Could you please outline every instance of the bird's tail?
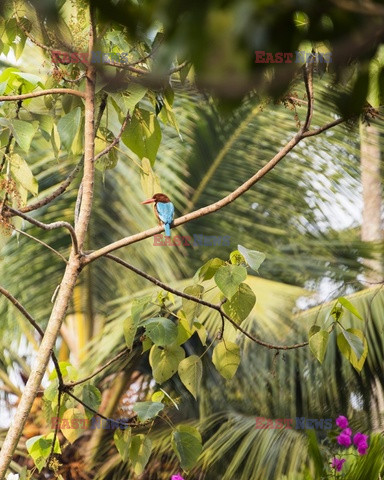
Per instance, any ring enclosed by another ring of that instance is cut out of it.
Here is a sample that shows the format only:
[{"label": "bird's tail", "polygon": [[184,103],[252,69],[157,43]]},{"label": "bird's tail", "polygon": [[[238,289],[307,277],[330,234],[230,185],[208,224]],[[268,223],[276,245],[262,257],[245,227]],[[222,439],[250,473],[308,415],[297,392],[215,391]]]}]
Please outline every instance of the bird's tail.
[{"label": "bird's tail", "polygon": [[165,235],[168,237],[170,237],[171,236],[170,225],[166,223],[167,224],[164,224],[165,231]]}]

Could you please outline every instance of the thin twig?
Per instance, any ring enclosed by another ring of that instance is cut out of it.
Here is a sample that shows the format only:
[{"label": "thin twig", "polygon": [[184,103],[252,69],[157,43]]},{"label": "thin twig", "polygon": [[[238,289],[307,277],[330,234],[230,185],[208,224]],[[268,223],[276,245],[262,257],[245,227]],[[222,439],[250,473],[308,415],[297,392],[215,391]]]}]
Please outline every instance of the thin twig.
[{"label": "thin twig", "polygon": [[83,164],[83,157],[78,164],[71,172],[64,182],[54,191],[42,199],[34,203],[21,208],[20,207],[20,212],[25,213],[31,212],[48,204],[65,192],[68,187],[72,182],[80,171]]},{"label": "thin twig", "polygon": [[52,94],[67,94],[77,96],[82,98],[86,97],[85,96],[84,92],[72,89],[60,88],[53,88],[55,89],[50,89],[34,92],[24,94],[16,95],[12,95],[0,96],[0,102],[5,101],[13,101],[24,100]]},{"label": "thin twig", "polygon": [[121,358],[125,355],[126,355],[129,350],[126,348],[121,352],[114,357],[105,364],[97,369],[93,373],[86,377],[82,379],[75,382],[71,382],[67,384],[66,385],[66,386],[71,387],[81,384],[91,379],[97,375],[108,367],[113,363],[120,359]]},{"label": "thin twig", "polygon": [[302,136],[305,138],[317,135],[344,122],[345,122],[346,118],[339,118],[335,120],[331,122],[330,122],[319,128],[311,131],[304,132]]},{"label": "thin twig", "polygon": [[[93,413],[97,416],[105,420],[113,423],[125,428],[127,427],[136,426],[140,426],[144,425],[144,422],[142,423],[137,424],[134,420],[132,422],[128,423],[122,422],[118,420],[112,419],[103,415],[88,405],[83,401],[75,395],[67,388],[66,387],[63,391],[78,402],[85,408]],[[136,418],[136,414],[135,417],[133,418]]]},{"label": "thin twig", "polygon": [[219,312],[220,315],[224,317],[238,330],[254,342],[269,349],[286,350],[300,348],[308,345],[308,342],[305,342],[287,346],[276,345],[265,342],[255,337],[240,326],[228,315],[222,310],[222,303],[218,304],[211,303],[199,298],[185,293],[171,287],[152,276],[144,272],[118,257],[110,254],[105,254],[104,256],[127,268],[146,279],[152,283],[175,295],[208,307]]},{"label": "thin twig", "polygon": [[67,259],[59,252],[52,247],[41,240],[37,238],[32,235],[25,232],[16,228],[12,225],[11,224],[11,228],[18,233],[23,235],[33,240],[42,245],[54,253],[58,256],[66,263],[68,263]]},{"label": "thin twig", "polygon": [[48,231],[53,230],[59,228],[66,228],[69,232],[71,236],[73,247],[76,254],[80,253],[79,252],[77,237],[74,229],[70,223],[65,221],[59,221],[48,224],[46,224],[26,215],[20,211],[6,205],[6,210],[9,210],[12,214],[20,217],[24,219],[30,223],[44,230]]}]

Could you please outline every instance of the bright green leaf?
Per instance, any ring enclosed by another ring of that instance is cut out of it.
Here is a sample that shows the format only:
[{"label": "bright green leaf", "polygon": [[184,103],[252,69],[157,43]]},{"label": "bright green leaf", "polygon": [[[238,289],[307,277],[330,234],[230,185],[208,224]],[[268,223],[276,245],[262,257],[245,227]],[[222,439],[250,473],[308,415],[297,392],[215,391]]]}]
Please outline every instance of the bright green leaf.
[{"label": "bright green leaf", "polygon": [[149,361],[152,368],[153,376],[156,382],[160,384],[172,377],[177,370],[180,362],[185,356],[185,350],[179,346],[167,346],[163,348],[155,345],[150,349]]},{"label": "bright green leaf", "polygon": [[163,410],[164,404],[160,402],[155,402],[147,401],[145,402],[136,402],[133,407],[133,411],[137,414],[140,422],[144,422],[157,416],[159,412]]},{"label": "bright green leaf", "polygon": [[155,317],[157,318],[152,318],[144,322],[143,325],[145,328],[147,336],[152,340],[155,345],[162,346],[168,345],[172,343],[176,340],[178,333],[177,327],[173,321],[168,318],[164,317]]},{"label": "bright green leaf", "polygon": [[228,300],[223,304],[223,310],[238,324],[239,324],[248,317],[254,306],[256,302],[256,297],[254,293],[250,287],[246,283],[241,283],[237,292]]},{"label": "bright green leaf", "polygon": [[359,319],[363,321],[365,321],[364,320],[356,308],[350,301],[343,297],[339,297],[338,300],[338,302],[342,305],[351,313]]},{"label": "bright green leaf", "polygon": [[225,265],[225,261],[219,258],[214,258],[210,260],[197,270],[195,277],[202,281],[208,280],[212,278],[220,267]]},{"label": "bright green leaf", "polygon": [[247,271],[245,267],[238,266],[234,265],[226,265],[228,266],[223,266],[218,269],[214,277],[216,284],[222,292],[226,298],[230,299],[238,290],[241,283],[246,279],[247,275]]}]

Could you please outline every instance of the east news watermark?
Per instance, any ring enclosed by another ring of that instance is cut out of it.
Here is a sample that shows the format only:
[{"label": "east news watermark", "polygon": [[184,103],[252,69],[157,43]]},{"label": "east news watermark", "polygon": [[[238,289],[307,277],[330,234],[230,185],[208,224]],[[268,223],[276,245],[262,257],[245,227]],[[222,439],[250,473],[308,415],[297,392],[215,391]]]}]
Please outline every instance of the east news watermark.
[{"label": "east news watermark", "polygon": [[328,430],[332,429],[332,418],[324,419],[314,419],[303,417],[273,419],[262,417],[256,417],[255,428],[258,429],[298,429],[307,430],[311,429],[318,430]]},{"label": "east news watermark", "polygon": [[332,52],[316,53],[304,51],[286,52],[281,52],[273,53],[260,50],[255,50],[255,59],[254,63],[262,64],[269,63],[267,64],[284,63],[305,63],[310,62],[323,63],[327,63],[327,64],[332,62]]}]

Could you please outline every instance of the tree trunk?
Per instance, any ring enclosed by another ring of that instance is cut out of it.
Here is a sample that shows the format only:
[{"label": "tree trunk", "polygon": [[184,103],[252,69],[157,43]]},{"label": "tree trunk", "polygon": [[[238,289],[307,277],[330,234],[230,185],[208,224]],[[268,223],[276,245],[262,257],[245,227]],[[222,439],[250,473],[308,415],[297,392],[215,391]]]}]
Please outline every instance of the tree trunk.
[{"label": "tree trunk", "polygon": [[[380,164],[380,140],[378,129],[374,125],[368,126],[361,122],[360,127],[361,174],[363,201],[361,240],[368,242],[383,242],[382,216],[382,194]],[[377,377],[373,389],[374,398],[371,404],[372,424],[374,431],[381,431],[383,426],[384,404],[384,400],[383,387]],[[365,259],[366,271],[365,276],[366,282],[372,282],[373,286],[379,282],[383,282],[383,271],[382,256],[378,253],[375,258]]]}]

